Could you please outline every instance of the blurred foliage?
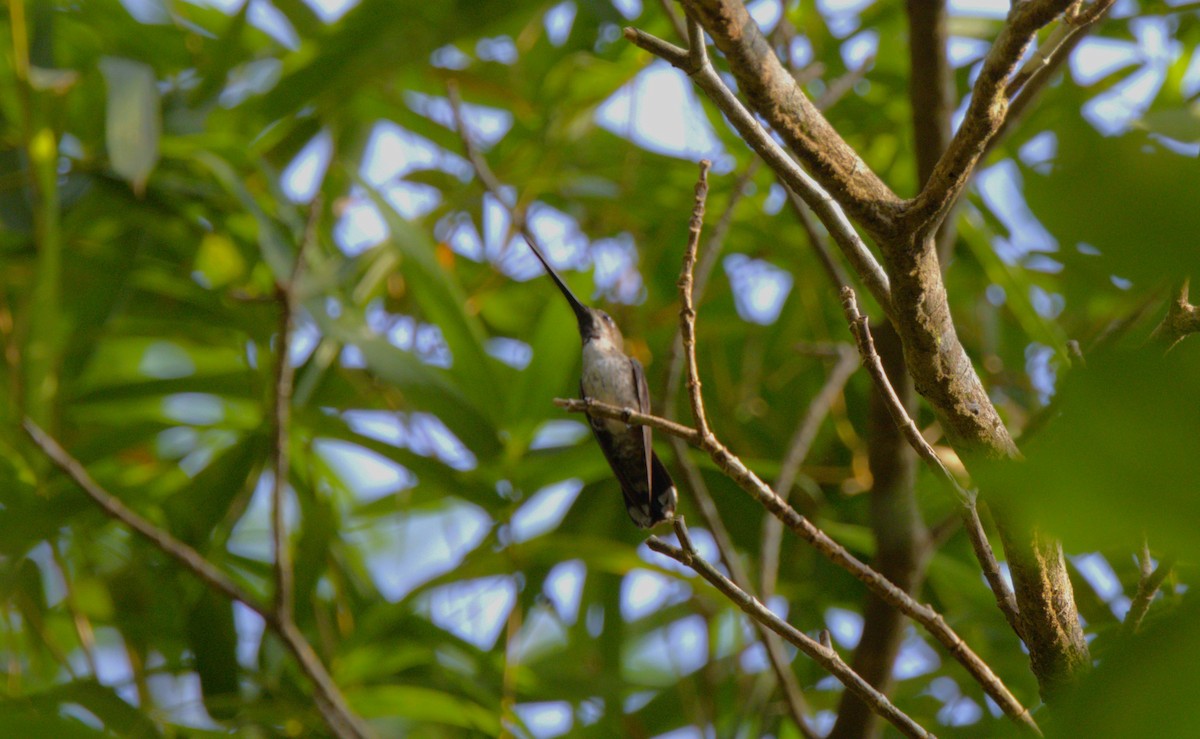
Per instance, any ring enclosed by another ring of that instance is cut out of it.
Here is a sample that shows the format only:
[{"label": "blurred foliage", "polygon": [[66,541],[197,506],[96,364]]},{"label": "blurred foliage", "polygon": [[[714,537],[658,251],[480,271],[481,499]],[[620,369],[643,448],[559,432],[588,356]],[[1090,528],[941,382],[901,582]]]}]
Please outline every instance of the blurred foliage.
[{"label": "blurred foliage", "polygon": [[[744,620],[729,603],[640,547],[598,449],[549,402],[577,391],[578,346],[572,319],[523,247],[509,242],[504,211],[473,182],[445,98],[446,81],[457,80],[491,165],[530,211],[577,292],[606,304],[662,397],[677,314],[675,288],[698,157],[715,156],[709,223],[721,214],[749,154],[711,107],[704,110],[721,150],[672,156],[599,124],[596,113],[652,61],[619,38],[624,22],[674,38],[658,3],[362,0],[332,20],[304,0],[252,0],[228,12],[184,1],[8,2],[0,63],[0,376],[0,633],[7,674],[0,704],[0,733],[13,736],[303,735],[323,732],[307,683],[280,643],[247,610],[216,597],[160,553],[102,516],[19,432],[26,415],[53,432],[104,486],[266,598],[271,591],[265,484],[279,279],[288,275],[309,225],[317,236],[302,272],[291,477],[299,623],[357,710],[387,736],[543,735],[554,710],[573,736],[647,736],[710,723],[719,735],[796,737]],[[1187,736],[1196,725],[1197,604],[1185,585],[1196,576],[1197,349],[1187,341],[1165,359],[1141,349],[1172,283],[1197,272],[1195,58],[1198,17],[1143,0],[1095,32],[1134,55],[1084,86],[1068,73],[987,164],[1015,185],[1006,206],[978,187],[960,213],[960,242],[946,278],[960,332],[1015,433],[1031,422],[1026,466],[997,472],[983,492],[1019,501],[1077,554],[1101,553],[1117,589],[1077,582],[1100,664],[1050,727],[1063,736]],[[829,366],[796,344],[847,339],[837,299],[766,171],[757,171],[734,211],[724,251],[757,261],[720,263],[700,307],[700,360],[709,412],[722,439],[768,480]],[[846,51],[864,39],[879,44],[872,70],[828,117],[898,193],[914,192],[904,16],[898,3],[857,3],[858,11],[788,3],[787,13],[826,72],[809,86],[815,96],[850,67]],[[821,432],[791,499],[859,555],[871,556],[865,459],[867,377],[855,376]],[[959,533],[934,554],[922,593],[1030,706],[1037,688]],[[1007,730],[957,664],[910,631],[894,701],[942,736],[989,736]],[[862,586],[795,540],[785,540],[778,594],[791,622],[810,633],[862,608]],[[1140,637],[1121,634],[1116,617],[1136,589],[1141,536],[1180,559]],[[741,553],[757,563],[764,512],[703,460],[697,460]],[[1142,115],[1104,136],[1093,124],[1098,106],[1150,72],[1163,80]],[[777,321],[750,321],[743,302],[759,274],[791,280]],[[820,723],[829,721],[841,689],[803,658],[792,664]],[[962,44],[995,38],[999,19],[957,15],[951,27]],[[930,525],[950,515],[950,502],[923,475],[920,499]],[[1104,338],[1085,370],[1068,366],[1064,340]],[[957,91],[966,93],[979,52],[957,69]],[[1027,244],[1034,215],[1053,238]],[[560,521],[544,512],[569,501]]]}]

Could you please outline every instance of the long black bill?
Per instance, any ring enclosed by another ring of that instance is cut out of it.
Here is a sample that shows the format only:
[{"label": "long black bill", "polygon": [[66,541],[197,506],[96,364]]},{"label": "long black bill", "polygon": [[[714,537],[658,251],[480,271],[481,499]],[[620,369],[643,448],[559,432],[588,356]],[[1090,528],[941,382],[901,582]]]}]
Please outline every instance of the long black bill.
[{"label": "long black bill", "polygon": [[546,258],[527,235],[522,233],[524,240],[541,263],[547,273],[553,280],[569,303],[579,322],[581,330],[592,323],[591,310],[579,301],[575,295],[552,267]]}]

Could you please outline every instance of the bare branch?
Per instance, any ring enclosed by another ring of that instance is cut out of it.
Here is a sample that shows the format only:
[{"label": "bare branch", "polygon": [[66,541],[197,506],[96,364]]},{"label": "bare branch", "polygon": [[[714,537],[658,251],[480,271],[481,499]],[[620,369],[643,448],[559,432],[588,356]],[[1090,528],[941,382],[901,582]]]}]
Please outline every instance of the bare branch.
[{"label": "bare branch", "polygon": [[703,224],[705,205],[708,190],[707,173],[711,163],[703,159],[700,163],[700,173],[695,189],[695,200],[689,227],[689,235],[680,276],[677,283],[680,295],[680,333],[683,341],[685,370],[689,397],[694,421],[702,439],[710,436],[702,395],[695,354],[695,328],[696,312],[692,297],[693,277],[698,245]]},{"label": "bare branch", "polygon": [[985,59],[978,77],[963,121],[922,191],[911,203],[904,216],[904,230],[917,235],[930,234],[937,228],[969,181],[990,140],[1000,129],[1008,113],[1009,105],[1010,82],[1023,55],[1040,30],[1061,15],[1076,0],[1026,0],[1014,5],[1008,21]]},{"label": "bare branch", "polygon": [[1012,719],[1036,731],[1032,717],[985,662],[950,628],[941,615],[930,607],[919,603],[876,571],[855,557],[823,531],[777,496],[774,491],[711,434],[703,436],[693,429],[663,418],[590,400],[558,398],[553,403],[566,410],[622,421],[627,424],[643,424],[680,438],[708,453],[710,457],[724,473],[774,515],[780,518],[786,526],[837,566],[841,567],[862,582],[883,600],[920,624],[960,662],[985,691]]},{"label": "bare branch", "polygon": [[[857,368],[857,356],[848,345],[838,345],[836,361],[820,391],[812,398],[804,415],[792,435],[774,489],[781,499],[787,500],[798,475],[803,462],[807,457],[818,430],[828,415],[833,403],[841,393],[850,377]],[[778,574],[783,527],[779,519],[768,515],[764,524],[761,552],[761,596],[768,599],[773,593]]]},{"label": "bare branch", "polygon": [[[744,590],[751,591],[750,579],[703,479],[693,461],[688,457],[686,445],[677,436],[669,438],[677,460],[688,482],[686,486],[712,535],[721,557],[735,583]],[[809,724],[806,702],[778,636],[757,622],[757,629],[793,720],[803,735],[809,739],[818,737]],[[709,236],[704,254],[698,257],[689,250],[686,258],[698,263],[691,285],[689,298],[693,308],[704,291],[732,219],[732,214],[760,160],[756,159],[737,180],[721,217]],[[684,371],[685,355],[694,364],[694,340],[688,352],[684,348],[684,328],[694,331],[694,311],[691,320],[682,319],[674,341],[668,377],[668,386],[663,407],[666,415],[672,418]],[[697,185],[696,208],[702,208],[703,202],[700,191],[707,167],[701,164],[701,178]],[[699,237],[699,223],[696,232],[689,231],[689,244]],[[691,271],[685,268],[680,280]]]},{"label": "bare branch", "polygon": [[[702,252],[698,256],[694,271],[693,300],[700,302],[723,248],[724,240],[731,226],[735,209],[745,194],[748,185],[761,164],[761,159],[753,159],[736,181],[732,189],[724,210],[717,223],[711,230]],[[669,364],[667,386],[662,405],[665,416],[673,418],[673,413],[683,377],[684,352],[682,327],[678,328],[673,342]]]},{"label": "bare branch", "polygon": [[925,440],[900,401],[887,377],[875,348],[865,317],[860,313],[853,288],[842,287],[840,293],[843,309],[862,358],[862,363],[886,399],[889,411],[896,424],[912,447],[935,472],[954,491],[955,497],[961,502],[970,497],[945,467],[931,446]]},{"label": "bare branch", "polygon": [[830,192],[854,218],[872,233],[890,233],[903,203],[838,134],[804,93],[773,51],[741,0],[682,0],[685,12],[704,27],[726,58],[740,89],[747,98],[750,108],[760,114],[781,137],[826,191]]},{"label": "bare branch", "polygon": [[904,407],[891,384],[875,349],[866,318],[860,314],[853,290],[843,286],[841,296],[844,312],[859,349],[863,363],[886,403],[893,420],[905,438],[923,461],[930,467],[959,503],[962,521],[985,577],[1005,618],[1017,634],[1021,634],[1015,597],[1000,572],[997,560],[984,532],[976,507],[976,494],[963,488],[944,465],[932,447],[924,438]]},{"label": "bare branch", "polygon": [[280,636],[314,686],[317,705],[331,732],[340,739],[367,739],[373,733],[350,708],[322,662],[291,619],[281,621],[276,610],[268,608],[195,550],[135,512],[97,483],[80,463],[31,420],[26,419],[24,426],[31,439],[54,464],[77,484],[108,516],[129,528],[176,562],[211,589],[245,605],[261,617],[268,628]]},{"label": "bare branch", "polygon": [[708,60],[699,68],[693,67],[687,51],[634,28],[625,28],[625,37],[636,45],[683,70],[722,112],[751,148],[762,158],[793,192],[797,193],[821,220],[863,282],[865,287],[887,313],[891,313],[890,285],[887,275],[847,218],[840,205],[779,146],[729,89]]},{"label": "bare branch", "polygon": [[565,398],[554,398],[553,403],[560,408],[573,413],[582,413],[622,421],[627,424],[647,426],[651,428],[681,438],[689,444],[703,449],[702,437],[695,429],[659,416],[642,413],[634,409],[610,405],[593,399]]},{"label": "bare branch", "polygon": [[831,645],[822,643],[809,637],[778,617],[756,599],[740,588],[698,555],[690,539],[682,516],[677,516],[673,522],[682,547],[678,548],[652,536],[647,543],[651,549],[693,569],[755,621],[762,624],[795,646],[833,675],[849,690],[854,691],[877,713],[895,726],[904,735],[910,737],[929,737],[933,736],[895,706],[847,666]]}]

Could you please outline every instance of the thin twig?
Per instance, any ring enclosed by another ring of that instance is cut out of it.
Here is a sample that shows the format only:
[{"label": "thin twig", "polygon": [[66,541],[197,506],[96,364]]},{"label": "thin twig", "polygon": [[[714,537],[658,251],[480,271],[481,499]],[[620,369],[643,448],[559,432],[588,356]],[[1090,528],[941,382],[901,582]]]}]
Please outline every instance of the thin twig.
[{"label": "thin twig", "polygon": [[[798,475],[802,464],[807,457],[818,431],[850,377],[857,368],[857,355],[851,347],[843,344],[837,346],[837,359],[820,391],[814,396],[792,435],[774,489],[782,499],[787,500]],[[773,594],[778,575],[783,531],[782,523],[773,516],[767,516],[763,528],[763,537],[761,547],[761,596],[768,599]]]},{"label": "thin twig", "polygon": [[[755,158],[745,169],[735,182],[722,214],[710,232],[700,253],[694,271],[693,298],[696,303],[700,302],[722,251],[725,238],[731,226],[735,209],[742,199],[752,178],[763,160]],[[662,409],[667,417],[672,417],[683,377],[684,353],[682,327],[678,327],[673,342],[670,356],[666,391],[663,397]]]},{"label": "thin twig", "polygon": [[309,216],[288,280],[276,285],[276,297],[280,310],[276,348],[277,354],[274,377],[274,403],[271,428],[272,446],[271,460],[273,476],[271,492],[272,550],[274,561],[275,593],[274,607],[281,622],[293,620],[294,592],[294,575],[285,516],[285,500],[290,470],[290,421],[295,368],[289,355],[298,305],[297,286],[309,245],[316,239],[316,227],[320,211],[319,197],[310,206]]},{"label": "thin twig", "polygon": [[[707,249],[701,257],[696,254],[702,224],[707,181],[708,162],[701,163],[683,268],[679,282],[682,310],[669,372],[667,396],[664,408],[667,414],[673,414],[686,363],[689,382],[694,379],[698,382],[695,367],[695,303],[704,291],[731,220],[734,207],[760,160],[756,160],[737,181],[725,210],[707,241]],[[750,591],[750,579],[700,473],[688,455],[685,444],[677,437],[670,437],[678,461],[688,482],[687,486],[716,543],[718,551],[734,582],[744,590]],[[756,623],[767,657],[780,685],[793,721],[806,738],[815,739],[817,735],[808,723],[806,703],[779,637],[761,625]],[[689,393],[689,397],[696,401],[700,399]]]},{"label": "thin twig", "polygon": [[797,193],[821,220],[865,286],[887,314],[891,312],[890,283],[882,267],[852,226],[841,207],[817,181],[807,174],[765,130],[725,84],[706,56],[700,68],[692,66],[692,58],[689,52],[637,29],[625,28],[625,37],[632,43],[683,70],[722,112],[751,148],[762,158],[793,192]]},{"label": "thin twig", "polygon": [[702,438],[708,437],[711,433],[709,429],[702,397],[700,381],[697,368],[695,350],[695,328],[696,312],[692,296],[693,276],[698,246],[703,224],[706,198],[708,189],[707,174],[711,164],[708,160],[701,160],[699,176],[695,189],[694,205],[689,226],[689,234],[680,276],[677,283],[680,295],[680,332],[683,340],[685,370],[690,403],[695,424]]},{"label": "thin twig", "polygon": [[1136,633],[1140,628],[1143,620],[1148,611],[1152,601],[1174,565],[1175,560],[1174,556],[1166,556],[1152,569],[1153,564],[1147,544],[1143,544],[1143,549],[1139,556],[1141,575],[1136,593],[1132,601],[1124,622],[1124,629],[1131,633]]},{"label": "thin twig", "polygon": [[1038,731],[1031,716],[984,661],[951,629],[942,616],[929,606],[921,604],[852,554],[822,530],[778,497],[775,492],[710,433],[706,438],[694,429],[660,417],[588,399],[556,398],[553,403],[568,411],[622,421],[627,424],[647,426],[682,439],[704,451],[728,477],[821,554],[862,582],[885,602],[916,621],[958,661],[1007,715],[1032,730]]},{"label": "thin twig", "polygon": [[859,349],[863,364],[874,381],[893,419],[901,433],[921,459],[933,470],[938,478],[951,492],[960,505],[960,515],[974,552],[999,608],[1014,631],[1021,636],[1015,597],[1001,573],[996,559],[978,515],[975,492],[965,489],[947,469],[931,445],[925,440],[891,385],[875,347],[865,316],[860,313],[854,291],[848,287],[842,287],[841,298],[844,312]]},{"label": "thin twig", "polygon": [[832,647],[811,638],[777,616],[756,599],[724,576],[698,554],[690,539],[682,516],[677,516],[673,523],[682,548],[677,548],[653,536],[646,542],[651,549],[693,569],[755,621],[762,624],[798,648],[859,696],[880,716],[894,725],[904,735],[910,737],[929,737],[933,736],[866,682],[846,664]]},{"label": "thin twig", "polygon": [[274,615],[226,574],[185,543],[181,542],[134,511],[99,485],[79,462],[75,459],[55,440],[30,419],[24,421],[25,430],[39,448],[60,470],[66,474],[111,518],[121,523],[147,540],[161,551],[179,563],[209,587],[234,600],[241,602],[269,622],[275,622]]}]

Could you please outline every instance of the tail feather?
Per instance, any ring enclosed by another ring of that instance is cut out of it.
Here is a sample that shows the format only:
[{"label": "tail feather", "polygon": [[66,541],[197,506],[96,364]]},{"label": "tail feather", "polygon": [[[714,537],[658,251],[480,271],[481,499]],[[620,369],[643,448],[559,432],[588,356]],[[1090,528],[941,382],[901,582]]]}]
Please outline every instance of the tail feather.
[{"label": "tail feather", "polygon": [[651,482],[651,494],[647,496],[645,488],[639,484],[637,489],[630,489],[630,486],[622,485],[627,511],[632,521],[641,528],[650,528],[664,521],[668,521],[673,518],[678,500],[676,487],[670,475],[656,454],[653,454],[651,464],[653,478]]}]

